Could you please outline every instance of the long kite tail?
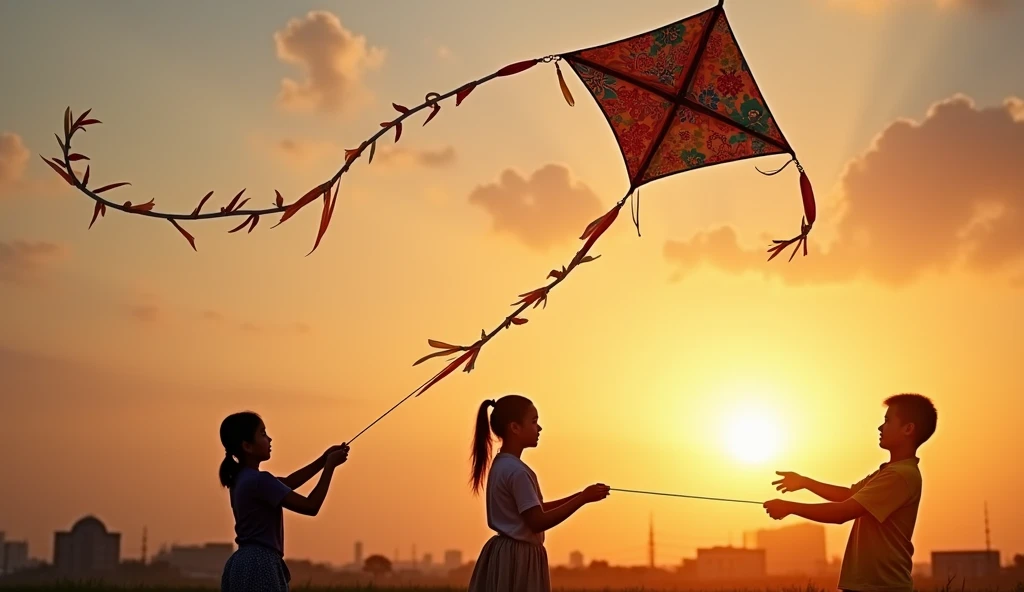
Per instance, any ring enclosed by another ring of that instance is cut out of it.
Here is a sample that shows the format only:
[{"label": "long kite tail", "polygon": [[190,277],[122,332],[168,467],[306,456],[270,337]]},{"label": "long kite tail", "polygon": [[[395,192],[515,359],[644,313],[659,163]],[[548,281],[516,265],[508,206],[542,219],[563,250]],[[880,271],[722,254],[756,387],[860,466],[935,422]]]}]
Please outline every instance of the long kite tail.
[{"label": "long kite tail", "polygon": [[[220,207],[218,211],[202,212],[202,208],[213,195],[213,191],[208,192],[191,212],[166,212],[155,209],[155,199],[134,205],[131,201],[119,202],[112,201],[101,195],[112,190],[132,184],[128,182],[117,182],[93,188],[90,158],[71,149],[76,132],[87,132],[89,127],[103,122],[90,116],[91,108],[75,118],[69,106],[64,113],[63,137],[55,134],[61,155],[49,159],[39,155],[64,181],[95,202],[90,229],[99,217],[104,217],[108,208],[130,214],[168,220],[196,250],[195,238],[182,226],[181,222],[245,216],[245,221],[228,232],[233,233],[248,227],[248,232],[253,231],[262,216],[281,214],[278,225],[286,221],[312,202],[322,198],[323,206],[317,237],[310,254],[318,247],[332,219],[342,177],[359,158],[368,153],[367,163],[372,163],[378,139],[394,129],[394,142],[398,142],[402,136],[404,121],[425,109],[431,110],[423,122],[424,126],[440,113],[442,101],[454,97],[456,106],[460,105],[477,87],[494,79],[518,74],[542,62],[558,62],[559,56],[548,56],[544,58],[527,60],[511,64],[484,77],[467,83],[444,94],[428,93],[422,103],[410,108],[393,102],[397,117],[380,124],[380,129],[355,148],[346,150],[344,162],[332,176],[308,190],[303,196],[288,204],[278,191],[269,207],[244,208],[251,198],[242,199],[246,189],[240,190],[227,205]],[[84,173],[74,170],[73,163],[89,161]],[[559,70],[558,75],[568,101],[572,101]]]}]

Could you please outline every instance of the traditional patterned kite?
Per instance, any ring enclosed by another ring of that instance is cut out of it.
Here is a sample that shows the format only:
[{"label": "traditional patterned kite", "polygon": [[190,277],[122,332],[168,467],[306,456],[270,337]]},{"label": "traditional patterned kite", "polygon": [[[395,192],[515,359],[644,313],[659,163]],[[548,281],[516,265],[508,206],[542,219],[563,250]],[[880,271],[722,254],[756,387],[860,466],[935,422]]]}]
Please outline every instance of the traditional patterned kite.
[{"label": "traditional patterned kite", "polygon": [[[491,80],[518,74],[540,63],[554,63],[561,91],[570,107],[575,104],[558,63],[564,60],[572,68],[603,112],[620,149],[630,183],[623,197],[606,213],[588,225],[580,238],[585,243],[567,265],[548,273],[549,284],[519,295],[516,310],[470,345],[456,345],[429,339],[428,344],[439,350],[418,360],[414,365],[434,357],[455,355],[448,365],[384,414],[378,421],[412,396],[417,396],[457,369],[471,372],[482,347],[500,331],[528,322],[520,315],[529,307],[545,304],[551,290],[581,264],[596,259],[589,252],[597,240],[607,231],[628,199],[638,196],[640,187],[657,179],[707,166],[762,156],[789,154],[791,160],[768,176],[781,172],[789,163],[797,163],[804,213],[799,234],[790,239],[772,241],[770,260],[795,243],[791,259],[801,247],[807,256],[806,238],[815,220],[815,204],[810,182],[759,90],[730,25],[721,0],[715,7],[652,31],[596,47],[515,63],[445,94],[429,93],[421,104],[413,108],[392,104],[399,116],[381,124],[381,129],[355,149],[347,150],[344,164],[333,176],[290,203],[277,191],[272,207],[245,210],[244,189],[217,212],[200,212],[213,192],[208,193],[190,214],[156,212],[154,200],[139,204],[110,202],[100,194],[130,183],[115,183],[89,189],[91,165],[81,174],[73,169],[74,162],[90,160],[70,148],[73,135],[100,121],[89,118],[90,110],[74,118],[69,107],[65,112],[63,140],[57,137],[63,155],[44,161],[70,184],[96,202],[90,226],[110,208],[133,214],[166,219],[196,248],[194,237],[181,226],[182,221],[244,216],[244,222],[228,231],[253,230],[262,216],[281,214],[279,225],[316,200],[323,200],[320,224],[313,250],[318,247],[331,221],[342,177],[365,152],[371,164],[378,139],[393,128],[395,143],[401,139],[404,121],[421,110],[430,109],[423,126],[439,114],[442,101],[454,97],[457,107],[479,86]],[[634,217],[639,232],[639,199]]]}]

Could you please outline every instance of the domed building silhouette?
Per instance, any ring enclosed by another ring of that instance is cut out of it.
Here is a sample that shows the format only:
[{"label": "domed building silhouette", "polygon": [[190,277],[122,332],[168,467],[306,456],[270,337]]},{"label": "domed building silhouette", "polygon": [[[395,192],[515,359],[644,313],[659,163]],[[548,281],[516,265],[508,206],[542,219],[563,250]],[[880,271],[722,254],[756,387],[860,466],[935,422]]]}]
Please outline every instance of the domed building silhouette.
[{"label": "domed building silhouette", "polygon": [[92,516],[86,516],[74,524],[69,532],[55,532],[54,555],[54,566],[59,573],[69,576],[91,574],[115,569],[120,561],[120,533],[110,533],[101,521]]}]

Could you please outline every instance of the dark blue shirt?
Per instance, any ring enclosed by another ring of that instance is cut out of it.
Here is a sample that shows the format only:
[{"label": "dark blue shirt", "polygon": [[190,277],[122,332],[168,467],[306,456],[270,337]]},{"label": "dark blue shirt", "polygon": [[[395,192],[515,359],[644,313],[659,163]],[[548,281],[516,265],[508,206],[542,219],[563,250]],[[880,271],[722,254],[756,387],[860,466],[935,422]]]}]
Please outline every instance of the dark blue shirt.
[{"label": "dark blue shirt", "polygon": [[292,490],[269,472],[243,467],[238,475],[230,492],[230,500],[235,521],[236,545],[257,544],[276,551],[283,556],[283,513],[282,502],[285,496]]}]

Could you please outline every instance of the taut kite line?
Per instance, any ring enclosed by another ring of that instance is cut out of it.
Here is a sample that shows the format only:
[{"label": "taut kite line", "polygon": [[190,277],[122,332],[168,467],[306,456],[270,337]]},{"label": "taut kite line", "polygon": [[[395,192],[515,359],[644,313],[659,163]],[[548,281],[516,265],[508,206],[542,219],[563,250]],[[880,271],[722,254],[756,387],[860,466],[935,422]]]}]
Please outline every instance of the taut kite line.
[{"label": "taut kite line", "polygon": [[[540,63],[554,63],[562,94],[570,106],[575,105],[558,63],[564,61],[571,67],[601,109],[620,150],[631,185],[611,209],[587,226],[579,239],[585,242],[568,264],[548,273],[549,284],[519,295],[518,307],[490,332],[482,331],[479,339],[470,345],[455,345],[431,339],[427,344],[438,350],[418,360],[414,365],[438,356],[454,356],[444,368],[361,431],[356,438],[412,396],[417,396],[456,370],[472,371],[483,346],[501,331],[528,322],[521,315],[529,306],[545,305],[550,291],[581,264],[594,260],[589,250],[614,222],[623,206],[643,185],[668,176],[708,166],[763,156],[789,154],[791,159],[769,176],[781,172],[788,164],[796,162],[804,212],[799,234],[792,238],[772,241],[769,261],[794,244],[790,261],[801,248],[807,256],[807,237],[816,219],[815,202],[810,182],[756,84],[719,0],[717,6],[651,31],[595,47],[518,62],[444,94],[428,93],[422,103],[412,108],[393,103],[398,115],[356,148],[346,151],[343,166],[330,178],[289,204],[278,191],[271,207],[243,209],[250,198],[242,199],[244,189],[218,211],[201,212],[213,192],[208,193],[191,213],[171,213],[156,211],[154,199],[141,204],[111,202],[100,194],[130,183],[114,183],[90,190],[91,164],[81,176],[71,164],[89,158],[70,149],[73,135],[100,121],[89,118],[90,110],[74,118],[69,106],[64,115],[64,138],[57,136],[61,157],[44,160],[62,179],[96,202],[90,226],[110,208],[132,214],[168,220],[196,249],[194,237],[179,224],[186,221],[245,216],[244,221],[229,231],[253,230],[262,216],[281,214],[279,225],[316,200],[323,200],[320,224],[312,252],[317,248],[331,221],[342,177],[364,153],[368,153],[367,164],[372,163],[377,141],[392,129],[396,143],[401,139],[404,121],[422,110],[430,109],[423,126],[439,114],[442,101],[454,97],[458,107],[477,87],[491,80],[518,74]],[[634,221],[639,226],[639,199]]]}]

